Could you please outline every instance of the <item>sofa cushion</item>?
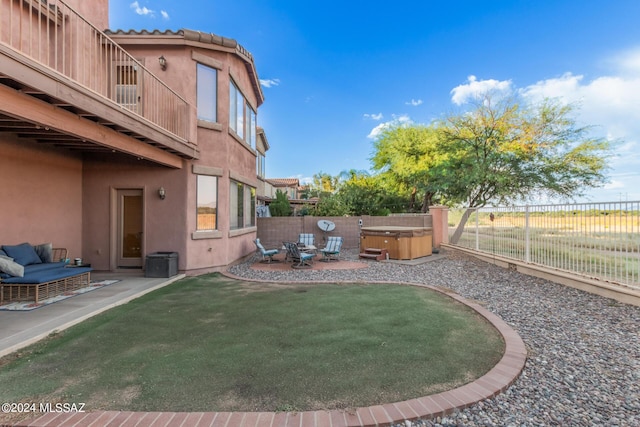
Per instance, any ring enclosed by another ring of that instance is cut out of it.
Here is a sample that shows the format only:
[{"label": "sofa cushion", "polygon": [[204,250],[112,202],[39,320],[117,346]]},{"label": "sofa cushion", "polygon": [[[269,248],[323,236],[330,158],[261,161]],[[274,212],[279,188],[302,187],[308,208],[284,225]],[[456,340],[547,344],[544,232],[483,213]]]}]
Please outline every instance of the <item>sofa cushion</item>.
[{"label": "sofa cushion", "polygon": [[10,276],[17,277],[24,277],[24,266],[14,262],[12,258],[4,256],[0,256],[0,271],[7,277],[1,277],[4,279]]},{"label": "sofa cushion", "polygon": [[24,275],[28,275],[44,271],[57,269],[65,267],[65,262],[57,262],[55,263],[51,263],[31,264],[24,267]]},{"label": "sofa cushion", "polygon": [[24,277],[12,277],[7,279],[3,279],[3,283],[37,284],[49,282],[90,272],[93,269],[84,267],[70,268],[60,267],[54,269],[35,272],[36,273],[31,273]]},{"label": "sofa cushion", "polygon": [[34,250],[39,257],[42,263],[51,263],[53,256],[53,250],[52,243],[45,243],[38,245],[34,246]]},{"label": "sofa cushion", "polygon": [[13,258],[15,262],[24,266],[31,264],[38,264],[42,262],[40,258],[34,249],[33,246],[28,243],[22,243],[22,244],[11,246],[7,245],[3,245],[2,248],[7,254],[9,257]]}]

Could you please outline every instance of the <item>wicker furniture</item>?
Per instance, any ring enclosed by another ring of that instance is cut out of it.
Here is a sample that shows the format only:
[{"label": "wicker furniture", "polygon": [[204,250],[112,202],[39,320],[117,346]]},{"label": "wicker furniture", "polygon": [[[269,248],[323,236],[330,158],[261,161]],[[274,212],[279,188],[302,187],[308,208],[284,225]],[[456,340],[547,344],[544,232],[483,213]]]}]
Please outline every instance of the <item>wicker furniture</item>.
[{"label": "wicker furniture", "polygon": [[[55,279],[40,283],[10,283],[0,282],[0,305],[13,302],[28,301],[32,301],[37,305],[41,300],[50,298],[85,287],[89,286],[90,282],[90,269],[86,268],[78,268],[76,269],[67,269],[72,275]],[[83,270],[81,273],[77,270]]]},{"label": "wicker furniture", "polygon": [[67,252],[66,248],[54,248],[52,251],[51,262],[35,263],[24,266],[24,276],[7,277],[0,279],[0,305],[13,302],[32,301],[37,305],[41,300],[50,298],[85,287],[89,285],[91,268],[82,267],[66,268]]}]

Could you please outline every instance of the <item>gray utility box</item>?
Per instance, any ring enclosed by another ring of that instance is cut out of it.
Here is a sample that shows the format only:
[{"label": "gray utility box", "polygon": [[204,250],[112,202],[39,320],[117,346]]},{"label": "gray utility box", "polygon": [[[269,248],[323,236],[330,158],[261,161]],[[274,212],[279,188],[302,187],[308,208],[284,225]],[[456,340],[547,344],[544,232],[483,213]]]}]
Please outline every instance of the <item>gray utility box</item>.
[{"label": "gray utility box", "polygon": [[166,278],[174,276],[178,274],[178,252],[156,252],[147,255],[145,265],[145,277],[158,278]]}]

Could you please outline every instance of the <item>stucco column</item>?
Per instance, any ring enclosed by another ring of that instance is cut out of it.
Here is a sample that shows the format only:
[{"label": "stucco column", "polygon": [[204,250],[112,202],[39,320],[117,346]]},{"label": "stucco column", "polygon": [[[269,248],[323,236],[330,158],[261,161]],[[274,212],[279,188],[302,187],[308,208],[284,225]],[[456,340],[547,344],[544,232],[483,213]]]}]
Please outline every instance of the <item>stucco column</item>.
[{"label": "stucco column", "polygon": [[448,207],[444,206],[429,206],[429,212],[432,216],[433,230],[433,247],[439,248],[441,243],[448,243],[449,239],[448,234]]}]

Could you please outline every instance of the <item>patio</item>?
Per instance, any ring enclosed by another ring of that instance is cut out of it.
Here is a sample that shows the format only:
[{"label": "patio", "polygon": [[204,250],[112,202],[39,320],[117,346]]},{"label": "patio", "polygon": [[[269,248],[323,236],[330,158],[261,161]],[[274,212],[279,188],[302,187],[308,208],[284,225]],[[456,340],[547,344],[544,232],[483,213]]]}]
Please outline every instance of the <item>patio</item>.
[{"label": "patio", "polygon": [[148,292],[155,290],[185,276],[181,275],[170,278],[147,278],[143,276],[142,272],[130,271],[125,273],[110,273],[98,272],[92,273],[92,279],[97,280],[120,279],[118,283],[61,301],[29,311],[0,311],[0,357],[8,354],[37,341],[47,336],[53,332],[62,330],[117,305],[123,304]]}]

